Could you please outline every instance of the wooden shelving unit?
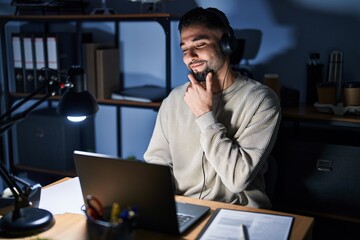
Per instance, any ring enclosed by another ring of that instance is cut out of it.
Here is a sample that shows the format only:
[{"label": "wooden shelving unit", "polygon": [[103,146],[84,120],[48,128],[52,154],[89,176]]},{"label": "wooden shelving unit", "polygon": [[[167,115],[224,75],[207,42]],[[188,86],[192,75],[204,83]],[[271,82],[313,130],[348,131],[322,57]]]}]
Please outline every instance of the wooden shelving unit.
[{"label": "wooden shelving unit", "polygon": [[[114,39],[119,39],[120,35],[119,28],[119,23],[124,21],[141,22],[158,22],[164,30],[165,36],[165,56],[166,60],[165,83],[165,89],[168,94],[171,90],[171,67],[170,42],[171,44],[170,21],[177,18],[165,13],[147,13],[145,14],[125,14],[103,15],[27,15],[19,16],[11,15],[7,16],[3,15],[0,16],[1,46],[1,50],[3,66],[2,76],[3,82],[3,99],[8,109],[15,100],[25,97],[27,94],[19,93],[15,93],[10,87],[9,81],[11,76],[10,72],[11,68],[7,66],[10,44],[7,39],[6,28],[7,24],[12,22],[25,23],[40,23],[45,25],[44,29],[48,29],[49,25],[57,23],[68,23],[74,24],[77,37],[77,44],[81,44],[80,40],[83,26],[83,23],[94,22],[110,22],[114,24]],[[157,110],[160,106],[162,102],[152,102],[148,103],[128,101],[106,99],[97,101],[101,105],[109,105],[116,108],[117,118],[116,120],[118,129],[121,129],[120,116],[120,110],[122,107],[145,108]],[[43,173],[56,174],[64,176],[74,176],[73,172],[51,171],[23,166],[14,163],[12,147],[10,143],[9,155],[10,155],[9,163],[12,171],[17,170]],[[78,46],[77,59],[81,62],[82,52],[82,48]],[[117,142],[121,146],[121,136],[118,131]],[[58,96],[54,96],[48,101],[55,101],[61,98]],[[11,134],[7,134],[8,142],[12,143],[12,139]],[[118,155],[121,156],[121,147],[118,147]],[[40,98],[40,95],[34,98]]]}]

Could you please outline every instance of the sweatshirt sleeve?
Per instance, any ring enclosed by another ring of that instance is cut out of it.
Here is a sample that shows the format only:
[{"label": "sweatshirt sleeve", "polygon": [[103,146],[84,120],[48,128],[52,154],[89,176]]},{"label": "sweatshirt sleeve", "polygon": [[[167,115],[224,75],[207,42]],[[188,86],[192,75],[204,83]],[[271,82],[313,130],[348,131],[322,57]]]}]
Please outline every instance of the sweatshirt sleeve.
[{"label": "sweatshirt sleeve", "polygon": [[281,117],[280,112],[280,107],[276,97],[266,94],[262,94],[254,96],[249,96],[249,100],[246,106],[246,111],[242,111],[245,116],[239,116],[241,123],[234,136],[230,138],[227,134],[227,130],[223,124],[217,122],[213,113],[209,112],[199,117],[196,121],[200,129],[200,141],[205,153],[206,158],[220,177],[224,185],[232,192],[237,193],[244,191],[255,177],[265,162],[271,151],[275,142],[278,129]]},{"label": "sweatshirt sleeve", "polygon": [[151,163],[165,165],[172,167],[171,157],[170,152],[168,138],[165,130],[166,126],[167,116],[164,112],[165,106],[167,102],[165,98],[160,108],[157,116],[155,125],[151,139],[147,149],[144,154],[144,158],[146,162]]}]

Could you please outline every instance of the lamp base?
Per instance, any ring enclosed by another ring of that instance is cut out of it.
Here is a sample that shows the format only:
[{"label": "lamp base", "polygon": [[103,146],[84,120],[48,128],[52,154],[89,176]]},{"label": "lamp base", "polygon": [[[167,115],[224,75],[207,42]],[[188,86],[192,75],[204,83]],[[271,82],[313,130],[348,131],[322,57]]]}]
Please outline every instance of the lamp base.
[{"label": "lamp base", "polygon": [[49,211],[43,209],[27,207],[19,209],[20,215],[17,219],[13,219],[13,211],[6,214],[0,220],[0,236],[5,237],[23,237],[32,235],[40,233],[49,229],[55,224],[55,220],[53,216]]}]

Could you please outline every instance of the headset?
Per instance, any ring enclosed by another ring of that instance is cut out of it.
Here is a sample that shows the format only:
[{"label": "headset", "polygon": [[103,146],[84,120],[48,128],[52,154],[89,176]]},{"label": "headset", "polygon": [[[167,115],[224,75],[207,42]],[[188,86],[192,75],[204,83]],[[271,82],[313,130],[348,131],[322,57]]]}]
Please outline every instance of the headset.
[{"label": "headset", "polygon": [[222,15],[215,10],[214,10],[210,8],[205,9],[210,13],[212,13],[227,29],[226,33],[223,34],[220,40],[220,46],[221,50],[224,55],[230,55],[236,51],[237,49],[237,40],[234,35],[234,32],[228,21],[225,16]]}]

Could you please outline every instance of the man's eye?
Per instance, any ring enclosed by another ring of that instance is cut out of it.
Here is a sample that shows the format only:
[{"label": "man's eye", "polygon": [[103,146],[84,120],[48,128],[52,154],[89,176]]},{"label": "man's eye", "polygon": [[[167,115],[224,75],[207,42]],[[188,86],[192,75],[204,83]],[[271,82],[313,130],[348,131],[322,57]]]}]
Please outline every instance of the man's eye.
[{"label": "man's eye", "polygon": [[207,44],[203,43],[198,43],[200,44],[196,44],[195,47],[197,48],[201,48],[205,46]]},{"label": "man's eye", "polygon": [[188,49],[182,49],[183,54],[186,54],[188,51]]}]

